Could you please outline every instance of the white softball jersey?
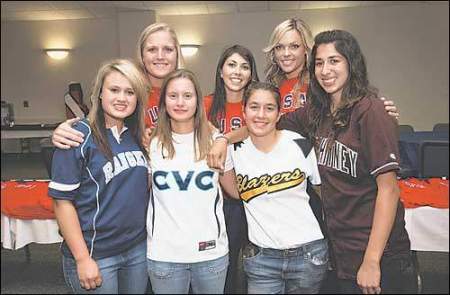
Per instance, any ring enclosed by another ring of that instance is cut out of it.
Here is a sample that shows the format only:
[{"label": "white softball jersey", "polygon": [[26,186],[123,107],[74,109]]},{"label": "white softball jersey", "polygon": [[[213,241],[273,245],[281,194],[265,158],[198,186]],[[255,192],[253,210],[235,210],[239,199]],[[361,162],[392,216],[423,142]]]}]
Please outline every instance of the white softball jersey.
[{"label": "white softball jersey", "polygon": [[223,198],[219,183],[219,174],[207,166],[206,159],[196,162],[194,150],[194,133],[184,134],[178,134],[172,133],[175,151],[173,159],[167,158],[167,152],[162,150],[159,141],[155,138],[150,145],[150,163],[152,174],[152,193],[151,202],[148,209],[147,219],[148,245],[147,257],[151,260],[180,263],[190,263],[201,262],[216,259],[228,254],[228,241],[223,212]]},{"label": "white softball jersey", "polygon": [[[242,142],[229,146],[228,153],[232,159],[231,165],[233,165],[236,173],[240,197],[244,204],[249,230],[249,238],[251,242],[263,248],[284,249],[295,248],[305,243],[324,238],[319,225],[309,204],[309,196],[306,191],[308,178],[313,185],[321,185],[315,152],[310,142],[299,134],[287,130],[283,130],[274,148],[268,153],[264,153],[256,148],[250,137]],[[226,169],[230,169],[228,165]]]}]

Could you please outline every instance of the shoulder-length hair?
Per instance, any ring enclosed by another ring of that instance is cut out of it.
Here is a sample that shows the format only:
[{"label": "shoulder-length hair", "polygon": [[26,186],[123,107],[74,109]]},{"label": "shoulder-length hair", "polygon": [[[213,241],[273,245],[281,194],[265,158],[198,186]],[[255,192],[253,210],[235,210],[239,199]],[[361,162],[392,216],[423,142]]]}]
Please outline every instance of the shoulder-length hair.
[{"label": "shoulder-length hair", "polygon": [[313,45],[313,39],[311,31],[306,23],[297,17],[286,20],[279,24],[273,31],[269,41],[269,45],[262,50],[266,55],[266,66],[265,70],[266,80],[267,81],[279,87],[286,78],[286,76],[276,61],[275,54],[275,48],[285,33],[289,31],[294,30],[300,34],[303,46],[304,46],[306,53],[305,63],[302,70],[299,74],[299,80],[300,84],[309,82],[308,69],[308,62],[311,49]]},{"label": "shoulder-length hair", "polygon": [[235,53],[239,54],[250,66],[251,71],[251,75],[250,79],[245,87],[248,87],[249,84],[254,81],[259,81],[256,67],[256,63],[253,55],[251,51],[245,47],[240,45],[233,45],[233,46],[226,48],[221,55],[218,62],[216,72],[215,83],[215,87],[213,95],[213,99],[211,107],[208,116],[208,118],[215,127],[220,129],[220,121],[225,117],[226,95],[225,84],[223,79],[221,76],[222,69],[225,62],[229,57]]},{"label": "shoulder-length hair", "polygon": [[147,158],[147,153],[142,140],[144,133],[144,108],[147,95],[147,82],[138,68],[133,62],[125,59],[116,59],[104,63],[100,68],[95,78],[90,99],[91,99],[92,107],[88,115],[88,117],[94,138],[99,148],[110,161],[114,157],[107,136],[104,111],[101,102],[101,96],[104,83],[106,77],[113,72],[117,72],[123,75],[129,82],[136,95],[137,101],[136,107],[134,111],[131,115],[124,119],[124,123],[127,127],[142,152]]},{"label": "shoulder-length hair", "polygon": [[343,88],[341,102],[333,118],[332,136],[333,142],[338,132],[347,127],[350,119],[351,110],[355,103],[365,97],[377,97],[377,90],[369,84],[367,70],[364,56],[356,39],[349,32],[341,30],[332,30],[319,33],[315,38],[315,44],[312,50],[309,68],[311,78],[308,96],[311,102],[309,116],[309,132],[312,137],[318,130],[320,125],[326,117],[331,115],[331,99],[328,93],[326,93],[320,85],[315,74],[315,60],[318,47],[323,44],[334,44],[336,51],[344,57],[348,65],[348,69],[349,73],[347,81]]},{"label": "shoulder-length hair", "polygon": [[170,160],[174,157],[175,151],[173,143],[171,119],[167,111],[166,100],[166,95],[168,86],[171,81],[182,78],[190,80],[194,85],[196,97],[196,110],[194,114],[194,141],[195,161],[199,161],[205,159],[210,149],[212,142],[212,131],[207,119],[206,116],[203,105],[203,99],[200,87],[195,76],[191,71],[184,69],[180,69],[170,73],[164,80],[162,85],[159,106],[159,115],[157,127],[152,133],[151,140],[157,139],[163,154],[167,156]]},{"label": "shoulder-length hair", "polygon": [[145,66],[143,59],[143,53],[144,47],[148,37],[155,32],[164,31],[169,33],[174,41],[177,53],[177,62],[176,69],[184,68],[184,60],[181,52],[181,48],[177,36],[175,32],[168,24],[164,23],[153,23],[145,28],[142,32],[138,40],[137,47],[137,59],[139,67],[146,76],[147,78],[148,72]]}]

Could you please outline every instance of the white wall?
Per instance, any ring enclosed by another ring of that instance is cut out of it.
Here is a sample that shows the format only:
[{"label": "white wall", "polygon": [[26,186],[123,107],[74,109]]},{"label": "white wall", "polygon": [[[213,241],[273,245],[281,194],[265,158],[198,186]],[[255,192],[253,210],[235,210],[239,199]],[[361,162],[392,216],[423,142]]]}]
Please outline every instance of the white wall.
[{"label": "white wall", "polygon": [[[134,58],[136,54],[136,42],[142,29],[157,20],[153,12],[144,12],[137,14],[124,12],[112,19],[48,21],[24,21],[2,22],[1,29],[1,99],[14,104],[15,121],[19,123],[45,123],[60,122],[65,120],[65,107],[63,98],[68,89],[69,82],[77,81],[82,84],[84,95],[84,102],[90,104],[89,98],[93,80],[100,65],[106,60],[119,57],[128,57]],[[60,61],[51,60],[42,50],[49,47],[65,47],[72,48],[69,57]],[[23,103],[26,99],[29,103],[29,108],[24,108]]]},{"label": "white wall", "polygon": [[380,90],[380,94],[394,100],[400,112],[400,124],[412,124],[416,130],[431,130],[436,122],[448,122],[449,108],[449,13],[447,1],[439,4],[428,4],[350,8],[271,13],[256,13],[191,16],[161,16],[160,20],[168,23],[174,28],[182,41],[189,43],[197,41],[204,45],[200,48],[198,56],[187,60],[187,66],[196,72],[206,93],[214,89],[214,74],[220,53],[224,47],[236,43],[246,46],[253,52],[257,61],[260,79],[264,77],[265,58],[262,50],[267,44],[273,28],[282,21],[295,15],[301,17],[309,24],[314,35],[321,31],[333,28],[348,30],[357,38],[366,57],[370,81]]},{"label": "white wall", "polygon": [[[65,116],[64,102],[63,97],[70,81],[77,81],[82,84],[84,92],[84,100],[88,101],[88,90],[96,69],[103,60],[114,57],[118,55],[117,35],[114,20],[105,19],[100,21],[73,20],[67,21],[11,22],[2,22],[2,48],[1,99],[13,103],[16,122],[55,122],[63,120]],[[58,44],[65,43],[73,50],[67,59],[60,61],[55,61],[46,56],[42,50],[53,42]],[[29,107],[25,108],[23,104],[24,99],[29,101]],[[51,41],[56,38],[61,40]]]},{"label": "white wall", "polygon": [[[289,16],[297,15],[309,23],[314,33],[331,28],[338,28],[350,31],[357,37],[366,57],[371,81],[385,95],[395,100],[401,114],[400,123],[413,125],[416,130],[430,130],[436,122],[448,122],[448,85],[449,19],[447,2],[428,4],[386,6],[262,13],[180,16],[156,16],[150,12],[119,13],[115,19],[53,21],[1,22],[1,99],[14,103],[16,121],[56,122],[63,120],[65,115],[63,97],[70,81],[82,82],[86,102],[88,98],[92,80],[101,62],[114,57],[133,57],[138,35],[143,28],[157,19],[168,23],[175,28],[182,43],[202,43],[198,54],[191,58],[186,58],[187,66],[197,73],[205,95],[213,90],[216,64],[222,49],[233,44],[242,44],[253,51],[257,61],[260,78],[264,78],[263,73],[265,62],[261,49],[265,46],[274,27]],[[74,49],[68,59],[58,62],[50,60],[42,51],[53,38],[64,40]],[[30,108],[23,108],[23,100],[29,100]]]},{"label": "white wall", "polygon": [[132,11],[130,12],[122,12],[118,14],[119,41],[120,55],[121,57],[135,59],[137,54],[137,42],[139,38],[141,33],[147,26],[156,21],[156,17],[155,12],[151,11],[142,12],[140,11],[136,12]]}]

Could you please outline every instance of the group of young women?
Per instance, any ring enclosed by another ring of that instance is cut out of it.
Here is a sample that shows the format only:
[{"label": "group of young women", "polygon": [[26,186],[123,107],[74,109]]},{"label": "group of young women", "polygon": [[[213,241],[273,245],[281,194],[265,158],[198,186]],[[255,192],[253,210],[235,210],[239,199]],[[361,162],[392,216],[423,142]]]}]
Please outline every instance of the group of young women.
[{"label": "group of young women", "polygon": [[[239,252],[242,246],[249,293],[318,293],[329,266],[329,253],[343,291],[374,293],[390,291],[409,292],[413,273],[409,250],[409,241],[403,223],[403,211],[396,186],[395,172],[398,168],[395,125],[396,110],[391,101],[384,106],[368,83],[364,59],[354,38],[347,32],[337,30],[319,33],[313,47],[311,32],[302,20],[294,18],[283,22],[275,28],[267,48],[266,83],[259,82],[254,57],[248,49],[239,45],[230,46],[222,54],[217,65],[215,92],[204,98],[193,73],[183,68],[183,59],[175,32],[167,24],[155,23],[143,30],[138,42],[137,67],[125,59],[106,62],[98,71],[91,97],[92,107],[87,120],[67,120],[54,131],[53,142],[56,147],[49,193],[55,200],[55,211],[62,235],[63,269],[67,283],[75,293],[145,293],[148,276],[154,293],[233,293]],[[322,231],[309,203],[308,183],[321,187],[326,230]],[[293,131],[277,130],[281,126]]]}]

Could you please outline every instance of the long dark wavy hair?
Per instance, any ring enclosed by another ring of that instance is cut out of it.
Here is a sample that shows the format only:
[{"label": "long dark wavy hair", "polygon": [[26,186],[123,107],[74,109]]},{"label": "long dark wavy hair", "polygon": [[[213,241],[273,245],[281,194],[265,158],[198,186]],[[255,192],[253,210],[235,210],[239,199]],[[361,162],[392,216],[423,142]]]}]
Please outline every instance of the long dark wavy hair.
[{"label": "long dark wavy hair", "polygon": [[233,45],[233,46],[226,48],[220,57],[217,65],[215,83],[215,87],[213,95],[213,99],[211,107],[208,116],[207,114],[208,119],[216,128],[220,129],[220,122],[225,116],[226,95],[225,86],[223,79],[221,76],[222,69],[225,62],[229,57],[235,53],[239,54],[243,58],[249,63],[251,70],[251,76],[248,84],[244,87],[248,87],[249,84],[254,81],[260,81],[257,74],[256,63],[254,57],[250,50],[243,46],[239,45]]},{"label": "long dark wavy hair", "polygon": [[315,61],[317,49],[320,45],[333,43],[337,52],[341,54],[345,58],[348,65],[349,75],[346,83],[343,88],[341,102],[332,119],[333,123],[329,142],[331,147],[338,133],[348,126],[352,109],[353,106],[364,97],[372,98],[377,97],[378,91],[369,84],[367,70],[364,56],[357,41],[349,32],[341,30],[332,30],[319,33],[315,38],[315,43],[313,47],[309,66],[310,76],[310,83],[307,96],[308,95],[310,102],[310,108],[308,114],[308,120],[309,124],[308,129],[309,135],[312,139],[316,138],[317,133],[321,124],[327,116],[331,116],[331,97],[320,85],[315,74]]}]

